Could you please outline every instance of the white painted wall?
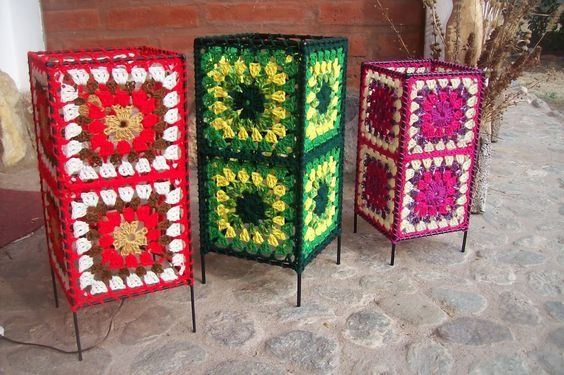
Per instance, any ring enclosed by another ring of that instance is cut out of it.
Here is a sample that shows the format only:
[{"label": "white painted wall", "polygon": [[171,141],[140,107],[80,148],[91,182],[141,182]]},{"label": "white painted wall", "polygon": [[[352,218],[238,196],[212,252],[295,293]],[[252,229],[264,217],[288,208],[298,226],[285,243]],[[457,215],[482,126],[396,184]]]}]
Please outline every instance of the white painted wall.
[{"label": "white painted wall", "polygon": [[27,61],[27,52],[44,50],[45,45],[44,40],[43,27],[39,0],[0,0],[0,69],[10,75],[14,80],[19,90],[24,91],[29,91],[29,85]]}]

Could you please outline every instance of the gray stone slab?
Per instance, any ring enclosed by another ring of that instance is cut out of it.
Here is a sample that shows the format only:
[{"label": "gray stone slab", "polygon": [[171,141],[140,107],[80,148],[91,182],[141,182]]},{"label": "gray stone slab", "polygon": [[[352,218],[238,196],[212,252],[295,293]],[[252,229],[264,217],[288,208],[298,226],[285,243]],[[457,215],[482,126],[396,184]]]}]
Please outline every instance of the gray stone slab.
[{"label": "gray stone slab", "polygon": [[326,373],[330,372],[336,368],[339,360],[338,344],[334,340],[308,331],[298,330],[294,330],[280,335],[267,340],[266,345],[267,351],[282,361],[305,370]]},{"label": "gray stone slab", "polygon": [[142,351],[135,357],[129,370],[131,374],[141,375],[170,374],[185,372],[194,367],[194,364],[200,363],[206,359],[206,352],[199,346],[187,341],[181,341],[177,342],[173,342],[162,345],[142,348]]},{"label": "gray stone slab", "polygon": [[528,278],[528,283],[531,289],[542,296],[553,297],[561,295],[564,284],[564,278],[560,272],[554,271],[534,271],[529,273]]},{"label": "gray stone slab", "polygon": [[562,302],[558,301],[548,301],[544,303],[544,305],[546,310],[549,315],[556,320],[560,321],[564,321],[564,305]]},{"label": "gray stone slab", "polygon": [[447,316],[432,300],[420,295],[416,294],[414,295],[404,295],[397,297],[391,297],[378,301],[378,304],[389,316],[403,320],[415,326],[438,324],[447,318]]},{"label": "gray stone slab", "polygon": [[409,345],[406,358],[409,369],[414,373],[420,375],[425,375],[446,374],[450,372],[453,364],[453,358],[450,352],[446,348],[439,344],[431,341],[421,341],[423,342],[414,343]]},{"label": "gray stone slab", "polygon": [[500,294],[499,299],[499,306],[500,316],[503,320],[511,323],[527,325],[538,325],[540,318],[537,308],[533,306],[529,299],[524,295],[520,293],[507,291]]},{"label": "gray stone slab", "polygon": [[500,253],[497,257],[497,260],[503,263],[522,266],[531,266],[541,264],[545,262],[545,257],[543,254],[536,252],[524,250],[516,250],[512,251]]},{"label": "gray stone slab", "polygon": [[468,317],[462,317],[447,322],[438,327],[436,331],[439,337],[448,342],[452,342],[467,345],[482,345],[495,343],[509,340],[513,340],[513,336],[508,328],[497,323],[483,319]]},{"label": "gray stone slab", "polygon": [[476,314],[481,312],[487,307],[487,300],[481,295],[476,293],[444,288],[433,288],[431,291],[432,298],[436,300],[444,310],[453,314]]},{"label": "gray stone slab", "polygon": [[255,335],[254,321],[243,313],[231,311],[218,311],[206,317],[205,322],[205,333],[210,337],[228,347],[237,347],[243,345]]},{"label": "gray stone slab", "polygon": [[527,375],[530,373],[522,359],[516,356],[502,356],[486,360],[480,361],[472,365],[468,375],[497,375],[501,374],[522,375]]},{"label": "gray stone slab", "polygon": [[560,349],[564,349],[564,327],[561,327],[549,333],[548,337],[548,341]]},{"label": "gray stone slab", "polygon": [[344,336],[356,344],[372,348],[378,347],[391,341],[394,336],[394,331],[392,321],[384,314],[374,309],[369,308],[350,314],[345,323],[345,328],[343,332]]},{"label": "gray stone slab", "polygon": [[564,356],[563,352],[557,353],[545,350],[542,350],[531,353],[530,357],[534,359],[542,368],[547,373],[550,375],[562,375],[564,372]]},{"label": "gray stone slab", "polygon": [[269,364],[255,361],[244,361],[230,360],[222,362],[205,374],[210,375],[227,375],[225,374],[234,375],[284,375],[286,372]]}]

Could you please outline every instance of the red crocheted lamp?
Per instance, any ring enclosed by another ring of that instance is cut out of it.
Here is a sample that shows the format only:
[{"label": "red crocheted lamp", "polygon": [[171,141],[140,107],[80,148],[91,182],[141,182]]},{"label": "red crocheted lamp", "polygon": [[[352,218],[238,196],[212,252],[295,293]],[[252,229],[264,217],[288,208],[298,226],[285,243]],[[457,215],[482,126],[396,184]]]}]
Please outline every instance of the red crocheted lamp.
[{"label": "red crocheted lamp", "polygon": [[456,231],[464,231],[462,251],[465,249],[469,219],[469,212],[480,118],[481,93],[484,85],[483,72],[477,69],[433,60],[409,60],[411,61],[365,62],[361,68],[361,85],[355,193],[354,233],[357,231],[357,215],[361,216],[392,241],[391,265],[394,261],[396,243],[406,239]]},{"label": "red crocheted lamp", "polygon": [[192,262],[190,247],[189,208],[187,171],[186,132],[185,59],[181,54],[145,47],[127,49],[28,53],[40,176],[50,260],[56,303],[58,307],[55,278],[59,281],[73,312],[79,356],[81,352],[76,311],[82,307],[149,293],[182,285],[189,285],[191,290],[193,327],[195,331]]}]

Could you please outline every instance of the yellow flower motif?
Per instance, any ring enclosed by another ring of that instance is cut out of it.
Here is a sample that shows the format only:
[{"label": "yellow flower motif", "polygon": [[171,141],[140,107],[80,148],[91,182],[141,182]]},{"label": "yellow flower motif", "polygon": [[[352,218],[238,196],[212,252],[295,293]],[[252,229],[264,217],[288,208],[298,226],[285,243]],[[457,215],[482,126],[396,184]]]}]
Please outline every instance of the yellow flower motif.
[{"label": "yellow flower motif", "polygon": [[221,230],[227,229],[231,225],[224,219],[220,219],[218,222],[218,229]]},{"label": "yellow flower motif", "polygon": [[317,80],[315,76],[312,76],[308,81],[308,85],[311,87],[313,87],[317,84]]},{"label": "yellow flower motif", "polygon": [[229,182],[224,176],[220,175],[216,175],[214,178],[216,181],[217,186],[220,187],[228,186],[229,184]]},{"label": "yellow flower motif", "polygon": [[284,91],[279,90],[279,91],[274,92],[271,96],[272,99],[278,102],[284,102],[286,98],[286,95]]},{"label": "yellow flower motif", "polygon": [[286,130],[285,126],[279,123],[277,123],[272,126],[272,131],[277,135],[281,137],[285,137],[286,135]]},{"label": "yellow flower motif", "polygon": [[266,178],[266,184],[269,188],[273,188],[276,186],[278,179],[274,175],[270,174],[268,174]]},{"label": "yellow flower motif", "polygon": [[231,66],[228,61],[226,61],[225,57],[222,57],[220,61],[219,62],[219,66],[221,71],[223,75],[227,75],[229,74],[231,70]]},{"label": "yellow flower motif", "polygon": [[285,221],[284,217],[280,216],[276,216],[272,219],[275,224],[282,226],[285,224]]},{"label": "yellow flower motif", "polygon": [[274,234],[277,238],[281,240],[285,240],[286,238],[286,234],[282,231],[276,228],[273,228],[272,230],[272,234]]},{"label": "yellow flower motif", "polygon": [[286,207],[286,205],[283,201],[277,200],[272,205],[273,208],[278,211],[284,211]]},{"label": "yellow flower motif", "polygon": [[323,233],[327,228],[327,222],[325,221],[320,221],[315,231],[317,235],[322,235]]},{"label": "yellow flower motif", "polygon": [[241,76],[242,75],[244,74],[247,68],[245,63],[244,62],[240,57],[235,63],[235,70],[237,74]]},{"label": "yellow flower motif", "polygon": [[305,240],[309,241],[313,241],[315,238],[315,230],[312,229],[314,228],[309,227],[306,232],[305,237],[304,235]]},{"label": "yellow flower motif", "polygon": [[313,72],[317,75],[319,75],[321,72],[321,64],[318,62],[317,61],[313,67]]},{"label": "yellow flower motif", "polygon": [[249,68],[251,76],[254,78],[260,73],[261,68],[260,64],[256,63],[250,63]]},{"label": "yellow flower motif", "polygon": [[238,172],[238,178],[241,182],[245,183],[249,180],[249,176],[245,169],[243,169]]},{"label": "yellow flower motif", "polygon": [[265,140],[270,143],[275,143],[278,141],[277,137],[273,131],[272,130],[268,130],[265,136]]},{"label": "yellow flower motif", "polygon": [[229,200],[229,196],[222,190],[218,190],[216,193],[216,199],[220,202],[224,202],[228,200]]},{"label": "yellow flower motif", "polygon": [[213,93],[214,97],[219,98],[224,98],[228,96],[228,92],[223,88],[219,86],[215,86],[208,91]]},{"label": "yellow flower motif", "polygon": [[222,118],[216,118],[215,120],[211,122],[211,124],[216,130],[220,130],[227,126],[227,122]]},{"label": "yellow flower motif", "polygon": [[224,168],[223,171],[225,178],[230,182],[231,182],[235,181],[236,177],[235,173],[230,169],[228,168]]},{"label": "yellow flower motif", "polygon": [[253,171],[251,175],[252,179],[252,180],[255,186],[259,186],[262,182],[263,178],[262,177],[259,173],[254,172]]},{"label": "yellow flower motif", "polygon": [[227,124],[223,130],[223,137],[226,138],[234,138],[235,136],[235,134],[232,128],[228,125]]},{"label": "yellow flower motif", "polygon": [[282,185],[276,185],[273,190],[274,194],[278,196],[282,196],[286,194],[286,187]]},{"label": "yellow flower motif", "polygon": [[262,139],[263,138],[261,134],[257,128],[252,128],[251,136],[252,140],[256,142],[260,142]]},{"label": "yellow flower motif", "polygon": [[264,240],[261,234],[257,231],[256,231],[253,236],[253,241],[258,244],[261,244],[265,241]]},{"label": "yellow flower motif", "polygon": [[228,214],[228,211],[226,207],[222,204],[221,204],[217,206],[216,211],[218,215],[223,216]]},{"label": "yellow flower motif", "polygon": [[242,140],[246,140],[248,137],[249,136],[247,131],[244,127],[240,127],[238,133],[238,138]]},{"label": "yellow flower motif", "polygon": [[309,93],[306,98],[306,103],[310,103],[314,101],[316,98],[316,93],[314,92],[309,92]]},{"label": "yellow flower motif", "polygon": [[280,107],[277,107],[272,110],[272,114],[276,117],[280,119],[285,119],[286,117],[286,111],[284,108]]},{"label": "yellow flower motif", "polygon": [[223,102],[217,101],[218,102],[213,103],[211,107],[214,112],[216,115],[221,113],[228,109],[224,104]]},{"label": "yellow flower motif", "polygon": [[293,60],[293,56],[289,55],[287,55],[285,59],[285,62],[288,63],[292,62]]},{"label": "yellow flower motif", "polygon": [[284,85],[286,82],[286,74],[284,73],[278,73],[272,77],[272,82],[273,82],[278,85]]},{"label": "yellow flower motif", "polygon": [[134,221],[130,222],[124,222],[120,224],[120,226],[115,228],[113,234],[113,244],[122,256],[126,256],[130,254],[138,254],[142,253],[141,246],[146,246],[148,242],[146,236],[148,229],[144,227],[140,227],[138,221]]},{"label": "yellow flower motif", "polygon": [[248,242],[250,240],[250,236],[248,230],[245,228],[244,227],[240,234],[240,239],[244,242]]},{"label": "yellow flower motif", "polygon": [[315,108],[310,106],[306,114],[306,118],[307,120],[311,120],[315,114],[316,112]]},{"label": "yellow flower motif", "polygon": [[226,238],[234,238],[236,235],[236,233],[233,227],[229,226],[225,234]]},{"label": "yellow flower motif", "polygon": [[268,240],[268,242],[270,245],[275,247],[279,245],[279,243],[276,237],[272,234],[270,234]]},{"label": "yellow flower motif", "polygon": [[305,201],[304,204],[305,209],[307,210],[311,209],[311,206],[312,208],[314,201],[313,203],[313,199],[308,197]]},{"label": "yellow flower motif", "polygon": [[267,63],[265,70],[266,74],[270,77],[276,74],[278,69],[278,67],[276,63],[271,61],[272,62]]},{"label": "yellow flower motif", "polygon": [[112,108],[116,115],[109,115],[105,117],[105,126],[104,133],[116,141],[131,141],[143,130],[143,126],[141,122],[144,116],[140,113],[133,114],[133,106],[129,106],[123,107],[119,105],[114,105]]},{"label": "yellow flower motif", "polygon": [[308,211],[308,212],[304,220],[304,222],[307,226],[313,219],[313,213],[312,211]]},{"label": "yellow flower motif", "polygon": [[209,71],[208,76],[213,78],[215,82],[219,83],[223,81],[224,81],[225,77],[221,72],[217,70],[214,70],[210,72]]}]

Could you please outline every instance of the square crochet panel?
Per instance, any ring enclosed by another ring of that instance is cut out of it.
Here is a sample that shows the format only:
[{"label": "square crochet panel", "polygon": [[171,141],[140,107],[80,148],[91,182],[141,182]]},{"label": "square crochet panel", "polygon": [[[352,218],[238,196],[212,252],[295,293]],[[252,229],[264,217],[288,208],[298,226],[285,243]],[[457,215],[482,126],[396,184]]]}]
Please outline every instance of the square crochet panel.
[{"label": "square crochet panel", "polygon": [[267,262],[301,271],[330,241],[340,234],[340,216],[344,105],[347,39],[292,35],[240,34],[195,39],[195,59],[200,196],[201,243],[203,253],[214,251]]},{"label": "square crochet panel", "polygon": [[429,60],[410,61],[370,62],[362,64],[357,170],[355,200],[355,212],[366,219],[393,241],[432,234],[467,229],[475,153],[477,142],[483,75],[481,71],[462,66]]},{"label": "square crochet panel", "polygon": [[91,304],[193,282],[189,244],[185,109],[185,58],[175,53],[146,47],[128,49],[28,53],[41,181],[45,211],[49,253],[51,262],[73,309]]}]

